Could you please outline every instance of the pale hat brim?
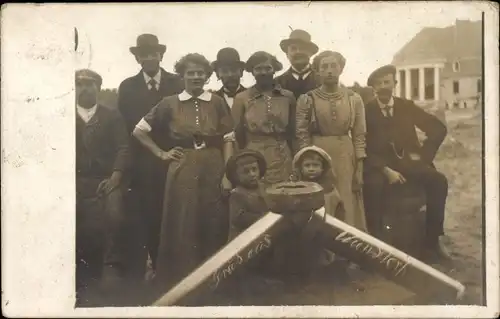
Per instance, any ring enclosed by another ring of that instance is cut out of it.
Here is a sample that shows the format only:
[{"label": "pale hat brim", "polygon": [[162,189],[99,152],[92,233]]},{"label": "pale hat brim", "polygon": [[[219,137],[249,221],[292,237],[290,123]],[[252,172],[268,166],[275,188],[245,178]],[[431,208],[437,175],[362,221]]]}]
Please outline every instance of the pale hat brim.
[{"label": "pale hat brim", "polygon": [[317,53],[319,51],[319,47],[314,43],[309,41],[305,41],[300,39],[285,39],[280,42],[280,46],[282,50],[282,51],[286,53],[287,51],[288,46],[293,43],[300,43],[305,45],[308,46],[313,55]]}]

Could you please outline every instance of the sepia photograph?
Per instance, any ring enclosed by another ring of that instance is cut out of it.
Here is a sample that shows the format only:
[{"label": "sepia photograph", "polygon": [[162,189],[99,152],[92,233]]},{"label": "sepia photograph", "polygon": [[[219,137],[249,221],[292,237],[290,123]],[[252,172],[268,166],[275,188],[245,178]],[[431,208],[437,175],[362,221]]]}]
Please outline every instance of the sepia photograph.
[{"label": "sepia photograph", "polygon": [[[498,52],[498,32],[487,34],[498,27],[498,8],[479,2],[308,2],[127,4],[92,4],[66,5],[58,8],[64,30],[64,57],[69,71],[59,81],[72,91],[61,92],[66,126],[52,129],[65,136],[67,164],[62,159],[52,165],[68,165],[67,198],[72,206],[61,215],[71,218],[66,247],[71,247],[62,263],[71,270],[60,275],[72,287],[65,297],[84,316],[100,309],[179,307],[186,309],[222,308],[238,306],[281,307],[308,306],[345,307],[376,306],[439,306],[498,307],[498,202],[487,201],[487,179],[495,194],[498,177],[498,122],[485,128],[487,111],[498,119],[498,72],[498,55],[486,58],[488,42]],[[7,54],[13,58],[22,46],[8,43],[13,35],[2,29],[2,78]],[[13,30],[16,7],[2,7],[2,23]],[[3,165],[13,165],[13,152],[2,146]],[[13,111],[5,112],[2,98],[2,142],[4,146],[4,126]],[[34,107],[41,97],[32,96],[21,101]],[[56,228],[40,225],[57,237]],[[62,63],[62,54],[51,68]],[[21,130],[10,126],[10,135]],[[372,316],[390,313],[374,311]],[[41,98],[47,106],[51,99]]]}]

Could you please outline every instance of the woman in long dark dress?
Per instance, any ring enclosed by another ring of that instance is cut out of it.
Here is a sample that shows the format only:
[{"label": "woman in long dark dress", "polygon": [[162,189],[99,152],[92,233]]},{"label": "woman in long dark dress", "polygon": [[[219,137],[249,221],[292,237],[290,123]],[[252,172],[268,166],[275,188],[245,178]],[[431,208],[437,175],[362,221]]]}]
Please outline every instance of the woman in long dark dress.
[{"label": "woman in long dark dress", "polygon": [[235,135],[239,150],[246,148],[260,152],[265,158],[267,165],[267,169],[263,182],[268,185],[289,180],[292,174],[292,163],[295,134],[294,124],[295,120],[295,108],[296,102],[293,93],[280,87],[275,81],[274,74],[282,69],[282,64],[273,56],[266,52],[260,51],[253,54],[246,63],[246,71],[252,73],[256,81],[255,85],[235,97],[232,109],[232,113],[235,125]]},{"label": "woman in long dark dress", "polygon": [[[221,232],[228,231],[221,229],[221,225],[228,225],[221,207],[221,183],[224,173],[224,153],[231,151],[224,148],[223,136],[233,131],[233,121],[223,99],[204,90],[204,85],[213,72],[209,62],[201,54],[187,54],[175,66],[175,70],[185,81],[185,90],[181,94],[165,98],[140,121],[133,133],[145,147],[165,161],[165,165],[169,165],[166,186],[157,264],[156,280],[163,290],[176,283],[191,272],[219,248],[218,238]],[[149,137],[149,132],[168,128],[169,136],[174,147],[168,151],[160,149]]]}]

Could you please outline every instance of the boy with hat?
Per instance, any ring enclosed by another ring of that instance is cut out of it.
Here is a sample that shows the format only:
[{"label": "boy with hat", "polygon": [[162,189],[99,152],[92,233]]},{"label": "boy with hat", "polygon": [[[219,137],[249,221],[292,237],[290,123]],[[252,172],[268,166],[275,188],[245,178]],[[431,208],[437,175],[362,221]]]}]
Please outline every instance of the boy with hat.
[{"label": "boy with hat", "polygon": [[264,176],[266,169],[266,163],[262,154],[256,151],[245,149],[237,152],[229,158],[226,167],[226,176],[234,188],[231,192],[229,199],[230,218],[229,242],[269,211],[265,199],[265,192],[260,180]]},{"label": "boy with hat", "polygon": [[[133,153],[133,166],[131,172],[130,206],[132,211],[128,238],[131,242],[128,245],[130,253],[131,274],[138,279],[143,279],[148,252],[152,260],[152,265],[155,265],[159,239],[161,212],[162,214],[163,196],[167,167],[164,163],[139,144],[135,139],[131,138],[130,142]],[[157,37],[152,34],[142,34],[137,37],[136,46],[130,47],[129,51],[141,67],[139,73],[126,79],[120,84],[118,92],[118,107],[125,120],[129,137],[136,125],[149,111],[165,97],[183,92],[183,83],[179,76],[168,72],[159,66],[167,47],[160,43]],[[166,149],[170,149],[167,132],[155,132],[153,138],[156,143]]]},{"label": "boy with hat", "polygon": [[294,93],[296,100],[301,95],[306,93],[316,88],[320,85],[315,73],[311,68],[310,61],[311,57],[318,52],[318,47],[315,43],[311,41],[311,35],[303,30],[297,29],[292,31],[288,39],[285,39],[280,42],[280,46],[283,52],[286,53],[287,57],[291,64],[291,67],[281,75],[276,78],[277,83],[283,88]]},{"label": "boy with hat", "polygon": [[77,291],[88,285],[90,281],[100,278],[103,288],[113,288],[122,280],[124,263],[121,247],[122,225],[124,216],[122,197],[124,192],[125,182],[124,173],[129,169],[130,159],[128,138],[123,120],[119,112],[103,106],[98,103],[98,96],[102,82],[101,76],[92,70],[85,69],[76,71],[75,75],[76,121],[76,269]]},{"label": "boy with hat", "polygon": [[[366,169],[364,178],[365,192],[366,214],[370,232],[377,234],[381,229],[381,214],[384,210],[384,204],[382,200],[389,189],[395,187],[403,187],[407,183],[418,185],[425,190],[427,200],[426,235],[426,250],[425,257],[427,261],[442,261],[450,258],[440,239],[444,233],[443,226],[446,200],[448,191],[448,185],[447,178],[434,167],[433,160],[447,133],[446,127],[439,119],[420,108],[412,101],[392,96],[396,82],[395,78],[396,68],[391,65],[387,65],[375,70],[368,78],[368,85],[374,88],[377,98],[366,105],[367,149]],[[416,126],[425,133],[427,138],[421,146],[415,128]]]}]

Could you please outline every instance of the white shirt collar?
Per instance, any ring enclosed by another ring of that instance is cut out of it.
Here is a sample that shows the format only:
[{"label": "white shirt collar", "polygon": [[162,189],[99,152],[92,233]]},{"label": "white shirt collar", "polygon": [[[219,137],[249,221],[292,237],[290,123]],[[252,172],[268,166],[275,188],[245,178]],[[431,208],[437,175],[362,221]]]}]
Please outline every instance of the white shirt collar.
[{"label": "white shirt collar", "polygon": [[378,102],[381,107],[385,107],[386,105],[392,107],[394,106],[394,100],[392,96],[391,97],[388,103],[385,104],[383,103],[377,98]]},{"label": "white shirt collar", "polygon": [[143,71],[143,74],[145,82],[149,85],[149,81],[152,79],[154,79],[156,83],[157,87],[160,83],[161,79],[161,71],[160,69],[154,77],[150,77],[147,73]]},{"label": "white shirt collar", "polygon": [[296,67],[291,66],[292,70],[293,70],[292,75],[294,78],[298,80],[299,79],[299,75],[298,74],[307,70],[309,70],[306,73],[302,74],[303,79],[307,78],[311,73],[311,66],[309,65],[307,65],[304,69],[300,71],[295,68]]},{"label": "white shirt collar", "polygon": [[[206,91],[205,90],[202,94],[197,97],[198,99],[209,102],[211,99],[212,95],[210,92]],[[180,101],[186,101],[192,98],[193,98],[193,96],[189,94],[185,89],[183,92],[178,95]]]},{"label": "white shirt collar", "polygon": [[90,108],[85,108],[77,104],[77,112],[78,114],[86,124],[95,114],[97,109],[97,104]]}]

